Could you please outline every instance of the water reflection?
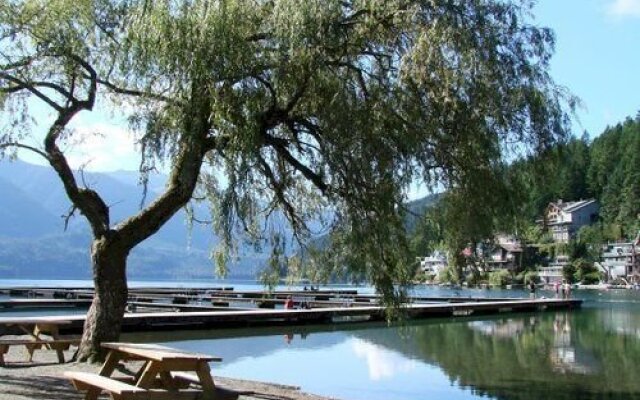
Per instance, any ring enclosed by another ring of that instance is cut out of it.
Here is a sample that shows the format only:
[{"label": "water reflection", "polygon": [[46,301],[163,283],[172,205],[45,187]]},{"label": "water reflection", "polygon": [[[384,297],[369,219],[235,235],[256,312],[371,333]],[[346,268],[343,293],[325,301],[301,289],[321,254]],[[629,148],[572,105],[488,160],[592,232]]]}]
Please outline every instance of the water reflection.
[{"label": "water reflection", "polygon": [[553,370],[560,373],[570,373],[586,375],[589,374],[595,374],[599,369],[599,365],[596,359],[589,351],[573,345],[571,334],[571,326],[569,316],[565,313],[557,313],[553,322],[554,340],[550,355],[550,359]]},{"label": "water reflection", "polygon": [[[507,320],[495,321],[473,321],[468,324],[471,328],[486,335],[505,338],[517,336],[525,330],[525,319],[505,319]],[[531,318],[535,320],[535,316]]]},{"label": "water reflection", "polygon": [[609,302],[616,297],[609,297],[606,302],[588,305],[583,310],[572,312],[553,312],[499,316],[491,318],[456,318],[421,321],[399,326],[388,326],[384,324],[273,328],[253,328],[245,330],[221,330],[172,333],[171,338],[150,334],[143,339],[150,341],[171,340],[173,345],[190,350],[206,352],[222,356],[225,360],[221,366],[213,366],[217,374],[300,385],[305,390],[349,400],[415,399],[420,398],[473,399],[484,398],[517,400],[552,399],[640,399],[640,383],[636,370],[640,355],[640,311],[634,303]]},{"label": "water reflection", "polygon": [[372,381],[378,381],[384,379],[388,379],[392,378],[398,374],[412,372],[418,364],[415,360],[408,360],[403,355],[366,341],[361,339],[356,339],[351,342],[351,346],[356,356],[365,360],[368,369],[369,377]]},{"label": "water reflection", "polygon": [[[596,373],[599,369],[599,364],[592,354],[587,350],[578,346],[574,345],[571,334],[571,319],[569,313],[556,313],[554,317],[552,327],[553,332],[552,343],[548,354],[552,370],[563,374],[570,373],[586,375]],[[502,320],[482,321],[475,321],[467,323],[470,328],[487,336],[505,339],[513,339],[524,335],[533,334],[538,330],[548,329],[548,324],[542,321],[540,316],[531,316],[527,318],[510,318]],[[545,335],[545,332],[539,332],[538,335]]]},{"label": "water reflection", "polygon": [[600,314],[600,319],[603,326],[609,331],[621,335],[627,335],[636,338],[640,338],[640,314],[634,314],[621,310],[603,310]]},{"label": "water reflection", "polygon": [[420,356],[424,362],[440,366],[458,386],[472,388],[475,394],[507,399],[624,398],[636,398],[640,392],[640,384],[636,378],[636,363],[640,354],[640,342],[608,331],[605,326],[596,323],[598,316],[596,310],[587,310],[575,313],[544,314],[540,316],[474,321],[463,323],[445,323],[406,327],[402,337],[382,331],[362,333],[370,340],[387,348],[416,348],[408,356]]}]

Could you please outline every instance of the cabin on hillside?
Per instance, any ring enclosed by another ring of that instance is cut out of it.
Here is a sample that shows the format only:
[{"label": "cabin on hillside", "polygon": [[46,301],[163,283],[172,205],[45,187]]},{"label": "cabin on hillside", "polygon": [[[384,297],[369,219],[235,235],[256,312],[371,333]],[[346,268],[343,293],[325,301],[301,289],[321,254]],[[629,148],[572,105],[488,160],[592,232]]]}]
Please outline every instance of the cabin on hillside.
[{"label": "cabin on hillside", "polygon": [[[493,241],[488,241],[477,244],[475,253],[470,245],[461,251],[465,257],[474,259],[474,262],[478,262],[477,267],[484,272],[488,272],[503,269],[513,271],[519,268],[521,264],[523,249],[519,240],[512,235],[502,234],[498,234]],[[427,276],[436,276],[449,265],[446,254],[440,251],[436,251],[426,257],[418,257],[417,260],[420,264],[421,271]]]},{"label": "cabin on hillside", "polygon": [[597,219],[599,211],[599,203],[594,199],[589,199],[580,201],[566,202],[560,200],[550,203],[545,210],[543,219],[541,221],[544,229],[552,232],[553,240],[557,243],[567,243],[574,238],[580,228],[592,224]]},{"label": "cabin on hillside", "polygon": [[484,260],[487,271],[491,271],[501,269],[506,269],[512,271],[521,266],[521,262],[523,250],[521,243],[515,236],[504,234],[497,235],[493,244],[487,249],[483,250]]},{"label": "cabin on hillside", "polygon": [[627,283],[636,283],[640,282],[640,249],[639,245],[640,240],[637,238],[635,242],[613,243],[609,243],[603,247],[600,266],[606,277],[606,281],[615,280],[621,278],[627,281]]},{"label": "cabin on hillside", "polygon": [[424,257],[418,257],[417,260],[419,262],[422,273],[428,277],[433,278],[437,276],[443,270],[448,266],[447,256],[444,252],[436,250],[431,255]]}]

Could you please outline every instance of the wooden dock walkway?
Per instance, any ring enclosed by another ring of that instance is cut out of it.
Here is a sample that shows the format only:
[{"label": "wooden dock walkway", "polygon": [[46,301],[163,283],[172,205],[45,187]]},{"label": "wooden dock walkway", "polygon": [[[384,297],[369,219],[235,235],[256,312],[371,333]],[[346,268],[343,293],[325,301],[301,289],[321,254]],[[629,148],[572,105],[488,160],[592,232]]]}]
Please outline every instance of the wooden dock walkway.
[{"label": "wooden dock walkway", "polygon": [[[124,316],[123,331],[139,331],[181,329],[196,329],[238,327],[269,325],[294,325],[332,323],[341,322],[379,321],[385,319],[385,308],[380,306],[367,306],[349,307],[345,306],[310,309],[260,309],[244,310],[230,309],[222,311],[206,311],[129,313]],[[483,300],[471,299],[465,302],[415,303],[408,304],[403,307],[408,318],[458,317],[504,313],[535,312],[548,310],[571,309],[580,307],[583,300],[571,299],[537,299]],[[71,321],[64,326],[64,332],[77,333],[81,331],[84,323],[85,315],[48,316],[48,318]],[[0,318],[0,325],[20,318]]]},{"label": "wooden dock walkway", "polygon": [[88,308],[91,303],[91,299],[41,299],[18,299],[4,300],[0,301],[0,309],[8,310],[9,309],[30,309],[53,308]]},{"label": "wooden dock walkway", "polygon": [[[135,302],[181,304],[185,305],[195,303],[202,305],[206,302],[214,306],[224,306],[230,303],[250,303],[257,304],[261,307],[270,308],[276,305],[282,305],[287,297],[292,296],[295,303],[307,303],[313,307],[333,307],[348,304],[352,306],[361,305],[377,305],[380,301],[382,296],[374,294],[359,294],[356,289],[322,290],[281,290],[272,292],[262,291],[238,291],[228,287],[222,288],[129,288],[129,302]],[[35,305],[39,299],[84,300],[92,300],[94,293],[92,288],[49,288],[43,287],[25,288],[0,288],[0,294],[12,297],[25,297],[33,300]],[[412,296],[409,301],[413,303],[472,302],[482,302],[502,300],[513,300],[509,298],[476,298],[457,296],[439,297]],[[64,304],[63,301],[56,304]],[[76,304],[84,304],[82,301]],[[43,300],[41,304],[47,303]],[[25,304],[29,301],[24,300]]]}]

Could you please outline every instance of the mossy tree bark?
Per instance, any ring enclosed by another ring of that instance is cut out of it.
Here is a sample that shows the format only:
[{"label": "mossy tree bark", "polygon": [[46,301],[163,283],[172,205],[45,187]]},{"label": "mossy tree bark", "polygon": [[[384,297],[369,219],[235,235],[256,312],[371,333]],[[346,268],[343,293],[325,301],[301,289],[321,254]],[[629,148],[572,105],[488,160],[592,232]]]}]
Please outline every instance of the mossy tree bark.
[{"label": "mossy tree bark", "polygon": [[126,260],[129,250],[121,244],[117,238],[105,236],[101,238],[94,239],[91,250],[91,256],[95,293],[93,301],[86,317],[81,344],[77,356],[78,360],[102,360],[104,355],[100,346],[101,342],[118,341],[128,296],[128,290],[126,274]]}]

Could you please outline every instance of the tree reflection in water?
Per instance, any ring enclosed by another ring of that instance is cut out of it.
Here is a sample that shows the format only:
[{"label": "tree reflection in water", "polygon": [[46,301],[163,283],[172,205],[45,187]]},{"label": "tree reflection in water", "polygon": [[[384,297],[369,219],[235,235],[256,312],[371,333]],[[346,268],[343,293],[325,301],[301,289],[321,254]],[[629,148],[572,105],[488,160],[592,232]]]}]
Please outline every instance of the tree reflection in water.
[{"label": "tree reflection in water", "polygon": [[640,358],[640,339],[611,330],[597,320],[599,316],[594,310],[583,310],[575,313],[548,313],[531,316],[517,316],[461,322],[425,323],[405,326],[394,330],[374,330],[358,332],[358,336],[373,343],[404,353],[408,357],[420,357],[424,362],[439,365],[457,386],[469,388],[476,394],[501,399],[640,399],[640,382],[637,369]]}]

